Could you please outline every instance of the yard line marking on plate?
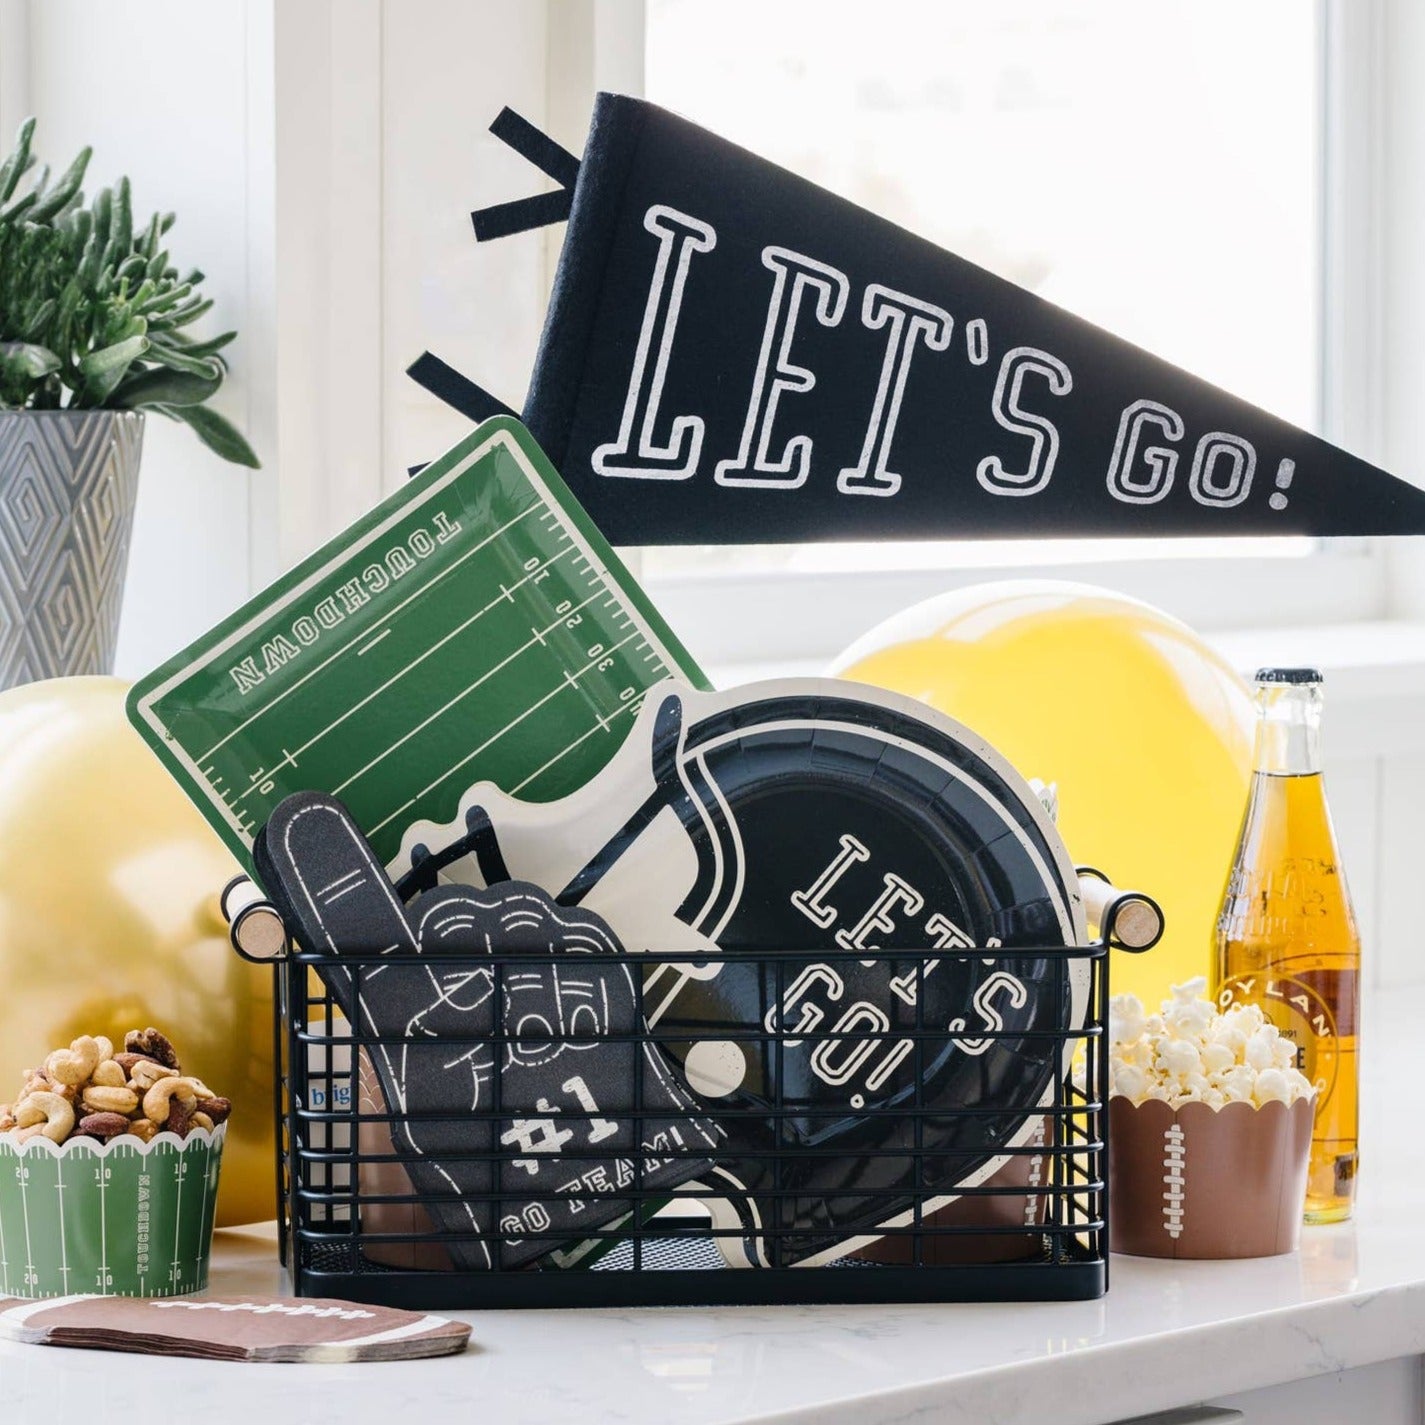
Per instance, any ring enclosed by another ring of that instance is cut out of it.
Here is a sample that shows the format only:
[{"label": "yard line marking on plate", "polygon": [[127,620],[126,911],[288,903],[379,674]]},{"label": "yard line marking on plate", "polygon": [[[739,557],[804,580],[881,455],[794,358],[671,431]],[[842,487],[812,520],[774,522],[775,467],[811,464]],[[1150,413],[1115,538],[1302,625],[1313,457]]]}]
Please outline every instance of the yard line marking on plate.
[{"label": "yard line marking on plate", "polygon": [[172,1255],[172,1264],[177,1277],[173,1282],[175,1293],[182,1275],[180,1264],[180,1240],[181,1212],[183,1195],[182,1189],[186,1173],[182,1155],[183,1151],[180,1147],[173,1161],[175,1208],[174,1237]]},{"label": "yard line marking on plate", "polygon": [[[409,595],[382,616],[373,627],[388,621],[414,600],[428,593],[429,589],[534,511],[541,508],[540,503],[533,503],[499,528],[486,536],[433,577],[429,584],[419,586]],[[327,666],[352,648],[354,643],[350,641],[340,647],[291,686],[255,710],[252,715],[230,731],[196,760],[201,763],[214,755],[217,751],[280,703]]]},{"label": "yard line marking on plate", "polygon": [[[422,797],[439,786],[468,762],[481,753],[565,689],[577,686],[577,679],[597,665],[591,661],[571,680],[566,672],[556,686],[518,716],[448,769],[373,828],[370,834],[377,833]],[[633,634],[608,652],[613,652],[639,635]]]},{"label": "yard line marking on plate", "polygon": [[0,1214],[0,1286],[10,1295],[8,1272],[9,1265],[3,1223],[3,1214]]},{"label": "yard line marking on plate", "polygon": [[[534,646],[539,640],[531,638],[442,705],[335,788],[331,795],[338,796],[349,786],[458,703],[511,663],[516,658]],[[591,602],[595,596],[591,596],[571,610],[567,611],[546,627],[545,632],[549,632]]]},{"label": "yard line marking on plate", "polygon": [[[322,729],[306,742],[299,746],[296,754],[287,754],[292,766],[296,766],[296,755],[304,753],[348,719],[354,715],[378,696],[403,678],[428,658],[491,611],[503,601],[503,595],[491,601],[447,634],[404,667],[348,709],[332,722]],[[536,577],[569,551],[567,547],[553,556],[537,569],[512,587],[518,588],[522,584]],[[371,766],[375,765],[374,761],[356,773],[336,790],[337,794]],[[567,612],[545,630],[547,632],[568,617]],[[256,784],[241,795],[240,801],[256,788]],[[395,749],[388,747],[387,752]],[[416,728],[411,735],[420,728]],[[585,607],[582,603],[579,608]],[[472,689],[466,689],[467,693]]]},{"label": "yard line marking on plate", "polygon": [[101,1164],[97,1170],[100,1193],[101,1255],[100,1266],[100,1279],[102,1283],[107,1284],[109,1273],[107,1258],[107,1195],[108,1179],[106,1166]]},{"label": "yard line marking on plate", "polygon": [[637,706],[640,700],[632,699],[618,709],[607,719],[600,717],[598,723],[546,761],[543,765],[511,789],[510,795],[516,795],[531,782],[535,780],[557,762],[601,729],[606,731],[613,719]]}]

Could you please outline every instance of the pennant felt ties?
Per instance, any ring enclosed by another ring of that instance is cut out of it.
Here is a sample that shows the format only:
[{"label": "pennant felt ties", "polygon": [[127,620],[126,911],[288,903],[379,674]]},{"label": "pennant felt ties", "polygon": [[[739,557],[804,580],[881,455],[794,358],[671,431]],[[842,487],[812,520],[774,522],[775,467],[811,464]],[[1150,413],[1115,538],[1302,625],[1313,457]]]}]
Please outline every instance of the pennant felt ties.
[{"label": "pennant felt ties", "polygon": [[421,386],[477,424],[496,415],[515,416],[517,412],[427,350],[407,368],[407,374]]},{"label": "pennant felt ties", "polygon": [[925,240],[682,119],[639,100],[600,94],[583,161],[553,160],[506,114],[495,129],[570,190],[477,213],[477,234],[492,238],[568,214],[569,225],[523,419],[607,536],[615,543],[744,542],[949,537],[1399,534],[1425,532],[1425,493]]},{"label": "pennant felt ties", "polygon": [[507,106],[490,126],[490,132],[561,185],[557,191],[477,210],[471,216],[477,240],[482,241],[562,221],[568,218],[580,167],[579,160]]}]

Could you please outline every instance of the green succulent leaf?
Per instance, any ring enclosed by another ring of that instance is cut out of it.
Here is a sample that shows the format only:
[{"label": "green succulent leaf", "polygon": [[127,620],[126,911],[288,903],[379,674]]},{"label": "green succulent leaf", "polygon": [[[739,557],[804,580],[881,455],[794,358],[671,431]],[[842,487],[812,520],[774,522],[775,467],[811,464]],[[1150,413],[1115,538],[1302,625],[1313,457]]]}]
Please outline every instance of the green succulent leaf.
[{"label": "green succulent leaf", "polygon": [[80,373],[91,381],[105,376],[116,369],[123,370],[148,349],[148,340],[140,334],[131,336],[83,356],[78,363]]},{"label": "green succulent leaf", "polygon": [[7,386],[17,380],[36,381],[59,370],[61,363],[59,357],[51,350],[38,344],[19,342],[0,343],[0,380]]},{"label": "green succulent leaf", "polygon": [[49,176],[49,169],[46,165],[41,170],[35,184],[27,193],[13,200],[7,207],[0,211],[0,222],[15,222],[38,203]]},{"label": "green succulent leaf", "polygon": [[[27,315],[24,324],[26,340],[31,340],[43,334],[50,326],[58,310],[58,301],[51,296],[40,301]],[[57,356],[55,360],[57,370],[58,362]]]},{"label": "green succulent leaf", "polygon": [[106,187],[96,195],[93,206],[94,218],[94,229],[102,244],[107,244],[112,217],[113,199],[112,188]]},{"label": "green succulent leaf", "polygon": [[136,253],[141,256],[146,262],[153,257],[157,250],[160,216],[155,213],[151,217],[142,239],[135,245]]},{"label": "green succulent leaf", "polygon": [[114,217],[111,235],[111,244],[119,255],[126,255],[132,250],[133,240],[131,199],[131,187],[129,179],[125,176],[120,178],[115,188]]},{"label": "green succulent leaf", "polygon": [[261,468],[257,456],[245,439],[230,422],[207,406],[199,405],[158,407],[162,413],[189,425],[206,445],[226,460],[255,469]]},{"label": "green succulent leaf", "polygon": [[113,406],[133,409],[155,406],[179,407],[201,404],[217,392],[223,379],[221,370],[212,375],[200,375],[189,372],[155,368],[127,378],[114,391],[111,401]]},{"label": "green succulent leaf", "polygon": [[17,408],[29,405],[44,405],[46,400],[45,385],[61,367],[60,359],[55,353],[40,345],[18,342],[0,343],[0,407]]},{"label": "green succulent leaf", "polygon": [[30,150],[37,119],[30,116],[22,123],[17,135],[15,148],[0,167],[0,202],[8,201],[15,189],[20,178],[33,162]]},{"label": "green succulent leaf", "polygon": [[213,303],[211,299],[197,299],[189,302],[182,307],[164,316],[164,325],[171,330],[190,325],[211,310]]},{"label": "green succulent leaf", "polygon": [[171,334],[171,340],[179,344],[179,348],[187,355],[197,357],[211,356],[215,355],[232,342],[238,336],[234,330],[209,339],[201,341],[192,340],[183,331],[176,331]]},{"label": "green succulent leaf", "polygon": [[150,355],[155,362],[174,371],[205,377],[221,373],[222,365],[214,356],[195,354],[157,336],[150,342]]},{"label": "green succulent leaf", "polygon": [[175,286],[160,287],[153,296],[143,303],[140,309],[147,315],[151,313],[169,310],[187,299],[192,291],[188,283]]},{"label": "green succulent leaf", "polygon": [[86,146],[79,153],[47,197],[32,208],[27,216],[29,221],[38,224],[49,222],[62,211],[79,193],[88,164],[92,155],[92,148]]}]

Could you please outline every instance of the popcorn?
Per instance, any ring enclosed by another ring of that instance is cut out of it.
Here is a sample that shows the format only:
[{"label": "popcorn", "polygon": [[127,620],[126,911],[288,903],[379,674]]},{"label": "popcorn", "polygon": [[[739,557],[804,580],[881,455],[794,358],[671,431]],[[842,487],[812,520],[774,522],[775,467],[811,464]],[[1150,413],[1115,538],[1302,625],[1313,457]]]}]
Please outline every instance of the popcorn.
[{"label": "popcorn", "polygon": [[1143,1006],[1136,996],[1129,994],[1114,995],[1110,1001],[1109,1022],[1111,1041],[1115,1043],[1130,1043],[1139,1039],[1143,1034],[1146,1024],[1146,1016]]},{"label": "popcorn", "polygon": [[1157,1066],[1164,1075],[1181,1079],[1199,1075],[1202,1067],[1201,1057],[1197,1046],[1187,1039],[1174,1038],[1163,1041],[1159,1047],[1156,1059]]},{"label": "popcorn", "polygon": [[1213,1041],[1205,1043],[1202,1047],[1200,1055],[1203,1068],[1208,1074],[1221,1074],[1233,1067],[1236,1061],[1236,1056],[1232,1048],[1221,1042]]},{"label": "popcorn", "polygon": [[1116,1064],[1112,1075],[1114,1092],[1138,1100],[1145,1096],[1149,1084],[1148,1076],[1144,1069],[1133,1063]]},{"label": "popcorn", "polygon": [[1198,1040],[1203,1038],[1216,1015],[1212,1005],[1206,1000],[1198,997],[1206,988],[1206,978],[1200,977],[1173,988],[1174,999],[1163,1003],[1163,1020],[1173,1034],[1183,1039]]},{"label": "popcorn", "polygon": [[1153,1098],[1177,1107],[1199,1101],[1217,1110],[1234,1101],[1260,1107],[1270,1102],[1289,1104],[1314,1093],[1314,1087],[1295,1066],[1296,1048],[1266,1018],[1260,1006],[1235,1004],[1219,1014],[1205,997],[1206,977],[1199,977],[1172,988],[1172,997],[1164,1001],[1158,1014],[1148,1014],[1134,995],[1114,996],[1110,1004],[1109,1028],[1111,1093],[1140,1103]]},{"label": "popcorn", "polygon": [[1243,1059],[1254,1068],[1260,1070],[1271,1069],[1274,1064],[1274,1045],[1276,1041],[1276,1031],[1274,1026],[1265,1025],[1252,1034],[1244,1048]]}]

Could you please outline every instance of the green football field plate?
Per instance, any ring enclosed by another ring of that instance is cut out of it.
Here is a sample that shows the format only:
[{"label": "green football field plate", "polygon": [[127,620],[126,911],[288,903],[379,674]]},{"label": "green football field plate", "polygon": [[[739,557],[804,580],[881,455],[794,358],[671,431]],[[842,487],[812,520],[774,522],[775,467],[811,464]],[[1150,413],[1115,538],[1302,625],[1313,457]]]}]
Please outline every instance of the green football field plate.
[{"label": "green football field plate", "polygon": [[649,686],[674,675],[706,687],[706,680],[572,496],[523,426],[511,418],[491,419],[336,538],[137,685],[127,701],[130,720],[249,871],[252,840],[278,802],[294,791],[321,790],[342,798],[384,862],[395,856],[405,828],[417,820],[449,821],[467,787],[484,780],[530,801],[555,800],[587,782],[618,749]]}]

